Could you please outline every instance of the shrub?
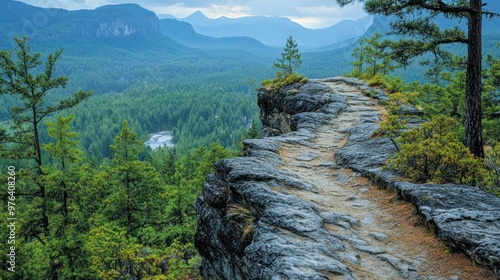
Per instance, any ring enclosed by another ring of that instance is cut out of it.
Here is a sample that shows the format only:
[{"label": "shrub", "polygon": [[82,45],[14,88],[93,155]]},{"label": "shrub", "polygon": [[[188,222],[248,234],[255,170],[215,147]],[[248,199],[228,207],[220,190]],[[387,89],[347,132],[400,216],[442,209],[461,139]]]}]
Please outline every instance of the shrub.
[{"label": "shrub", "polygon": [[375,136],[388,137],[397,149],[399,152],[399,147],[395,140],[396,138],[400,136],[402,132],[408,128],[408,116],[404,116],[402,113],[402,107],[408,105],[414,104],[416,99],[417,95],[416,93],[408,93],[404,94],[399,92],[390,95],[386,104],[387,111],[384,115],[384,119],[380,123],[380,128],[375,132]]},{"label": "shrub", "polygon": [[500,197],[500,142],[493,147],[485,147],[485,163],[488,168],[488,174],[487,181],[483,185],[483,189]]},{"label": "shrub", "polygon": [[391,93],[403,92],[405,82],[404,81],[400,76],[393,76],[385,75],[383,76],[382,77],[383,83],[382,87],[385,88],[388,93],[393,94]]},{"label": "shrub", "polygon": [[380,74],[376,74],[375,76],[371,77],[368,81],[368,85],[373,87],[376,86],[382,86],[384,85],[384,81],[382,75]]},{"label": "shrub", "polygon": [[292,84],[297,83],[303,84],[307,82],[309,80],[303,76],[305,75],[299,75],[295,73],[288,75],[284,78],[281,72],[277,72],[276,76],[273,80],[267,79],[265,80],[261,83],[263,87],[269,90],[272,90],[272,94],[276,93],[282,88]]},{"label": "shrub", "polygon": [[388,167],[401,170],[409,179],[415,182],[451,183],[470,184],[474,185],[478,184],[479,178],[486,173],[484,166],[481,160],[477,158],[460,142],[456,133],[456,128],[457,124],[454,119],[440,116],[431,121],[413,129],[402,133],[398,139],[400,151],[394,154],[388,161]]}]

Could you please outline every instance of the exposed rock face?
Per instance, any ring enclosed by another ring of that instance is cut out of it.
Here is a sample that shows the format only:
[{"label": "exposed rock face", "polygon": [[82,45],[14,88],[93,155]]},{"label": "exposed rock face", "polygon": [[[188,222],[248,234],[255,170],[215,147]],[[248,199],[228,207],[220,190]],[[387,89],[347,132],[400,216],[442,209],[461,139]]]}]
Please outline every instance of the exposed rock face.
[{"label": "exposed rock face", "polygon": [[115,37],[126,37],[136,35],[141,35],[162,34],[159,21],[155,13],[145,10],[138,5],[130,4],[123,4],[125,5],[108,6],[104,6],[90,12],[86,18],[75,22],[75,28],[84,35],[100,38]]},{"label": "exposed rock face", "polygon": [[69,11],[61,9],[48,9],[31,6],[21,2],[15,1],[6,1],[5,6],[0,11],[0,16],[2,16],[2,23],[0,23],[0,30],[5,28],[9,32],[26,34],[32,37],[49,39],[66,38],[74,36],[82,36],[93,38],[109,38],[139,36],[163,35],[160,27],[160,23],[155,13],[147,10],[136,4],[130,4],[112,5],[100,7],[93,10],[85,10]]},{"label": "exposed rock face", "polygon": [[263,135],[266,137],[279,135],[293,131],[297,131],[304,126],[314,127],[323,122],[329,119],[325,116],[317,116],[313,119],[309,119],[310,113],[319,112],[326,114],[335,114],[346,107],[342,101],[340,96],[333,94],[326,94],[332,91],[327,85],[316,83],[306,83],[305,85],[295,84],[282,88],[275,94],[270,90],[263,88],[258,92],[258,105],[261,109],[261,120],[263,124]]},{"label": "exposed rock face", "polygon": [[[464,252],[477,262],[498,273],[500,252],[500,199],[466,186],[450,186],[418,185],[394,181],[395,174],[382,170],[383,164],[394,148],[388,139],[370,137],[378,127],[378,114],[373,103],[358,93],[343,92],[341,87],[336,89],[317,82],[309,82],[303,86],[292,85],[271,96],[264,90],[259,91],[259,104],[266,134],[279,136],[244,141],[246,156],[217,162],[215,174],[208,176],[204,189],[195,206],[198,214],[198,228],[194,242],[203,258],[202,275],[207,279],[326,279],[337,277],[344,279],[450,279],[422,273],[419,269],[419,259],[404,258],[405,249],[391,250],[383,246],[391,246],[390,230],[374,226],[370,203],[358,197],[369,190],[362,184],[354,191],[349,187],[355,175],[345,171],[331,171],[345,166],[357,171],[382,185],[397,189],[401,197],[414,203],[426,223],[448,244]],[[322,82],[342,82],[359,88],[367,86],[357,80],[336,78]],[[318,172],[298,175],[297,171],[313,169]],[[324,160],[330,151],[336,162]],[[326,194],[335,192],[337,187],[340,191],[329,198]],[[321,176],[326,178],[309,178]]]},{"label": "exposed rock face", "polygon": [[[297,95],[277,94],[272,101],[259,98],[261,105],[269,109],[270,121],[277,127],[272,131],[287,130],[286,125],[300,130],[278,137],[244,141],[246,157],[224,160],[216,163],[216,173],[207,177],[207,181],[202,194],[195,205],[199,218],[195,245],[204,258],[202,272],[205,279],[328,279],[327,274],[348,275],[349,271],[345,265],[341,263],[337,251],[342,250],[344,245],[340,240],[327,232],[323,226],[323,219],[317,212],[313,205],[295,196],[275,191],[286,188],[313,190],[313,186],[300,180],[294,173],[277,168],[283,163],[278,150],[283,143],[305,143],[314,136],[312,126],[326,121],[347,106],[342,97],[334,94],[328,87],[318,83],[309,83],[301,87],[293,85],[286,90],[297,90]],[[252,236],[242,237],[242,230],[238,223],[227,216],[228,206],[234,204],[242,206],[250,210],[254,218]],[[287,110],[283,115],[273,108],[275,105]],[[305,98],[304,102],[300,101],[299,96]],[[314,114],[307,110],[320,111]],[[279,117],[271,116],[278,113]],[[282,120],[289,123],[282,124]]]}]

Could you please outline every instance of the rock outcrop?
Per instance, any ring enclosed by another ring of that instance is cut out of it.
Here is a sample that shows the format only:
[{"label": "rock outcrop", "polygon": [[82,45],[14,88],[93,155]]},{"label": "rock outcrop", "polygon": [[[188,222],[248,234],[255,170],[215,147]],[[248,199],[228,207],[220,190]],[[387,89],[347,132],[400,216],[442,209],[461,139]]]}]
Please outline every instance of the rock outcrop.
[{"label": "rock outcrop", "polygon": [[21,2],[7,0],[2,3],[2,9],[0,9],[0,15],[2,18],[0,25],[0,31],[5,29],[5,32],[14,34],[18,33],[28,35],[32,38],[37,39],[45,39],[50,40],[84,36],[88,38],[121,38],[133,36],[163,36],[160,26],[160,22],[155,13],[147,10],[136,4],[130,4],[110,5],[97,8],[94,10],[83,10],[69,11],[61,9],[45,8],[35,7]]},{"label": "rock outcrop", "polygon": [[99,38],[118,37],[157,35],[162,34],[159,20],[155,13],[144,9],[138,5],[134,4],[124,4],[120,5],[106,6],[97,8],[93,11],[79,11],[85,16],[75,20],[69,20],[74,22],[74,28],[83,35]]},{"label": "rock outcrop", "polygon": [[261,109],[261,120],[263,124],[263,133],[264,137],[275,136],[298,130],[306,127],[310,130],[325,122],[347,106],[340,95],[330,94],[331,90],[328,86],[318,83],[306,83],[305,85],[295,84],[282,88],[276,94],[272,90],[262,89],[258,92],[258,105]]},{"label": "rock outcrop", "polygon": [[[368,191],[360,177],[366,176],[381,186],[396,190],[400,197],[412,202],[425,223],[448,245],[463,252],[476,262],[499,274],[500,261],[500,199],[468,186],[442,185],[417,185],[395,180],[396,175],[381,168],[394,148],[388,139],[370,137],[378,127],[379,114],[371,100],[352,90],[331,85],[340,83],[368,90],[365,84],[353,79],[335,78],[286,87],[274,94],[261,90],[258,101],[266,135],[274,137],[244,141],[244,156],[217,162],[215,174],[209,176],[195,207],[198,214],[198,228],[195,239],[195,244],[203,258],[202,275],[207,279],[325,279],[337,277],[344,279],[380,279],[393,277],[400,279],[457,279],[457,277],[446,278],[423,272],[420,268],[422,258],[390,237],[390,231],[379,226],[374,220],[370,202],[362,198],[361,194]],[[461,271],[449,270],[459,275]]]},{"label": "rock outcrop", "polygon": [[[283,163],[278,151],[283,143],[305,143],[314,137],[313,125],[323,123],[347,106],[342,97],[335,94],[324,85],[317,83],[309,83],[304,86],[289,86],[274,96],[274,100],[265,101],[260,92],[259,102],[268,102],[264,106],[270,110],[262,116],[270,116],[269,120],[275,126],[268,131],[287,131],[289,127],[298,130],[281,136],[254,140],[244,140],[246,157],[223,160],[216,164],[216,173],[207,177],[207,182],[203,191],[195,206],[199,217],[195,244],[204,259],[202,273],[205,279],[325,279],[328,274],[344,275],[349,273],[347,267],[341,263],[337,251],[344,249],[341,240],[328,233],[323,226],[323,219],[317,212],[312,204],[306,202],[295,196],[280,192],[279,189],[290,188],[313,190],[313,186],[300,180],[295,174],[278,168]],[[248,210],[253,218],[251,236],[244,236],[240,221],[229,218],[228,209],[229,205],[238,205]],[[296,97],[308,95],[306,101],[302,102],[286,92],[292,90],[297,90]],[[297,113],[288,108],[282,115],[280,109],[274,110],[274,106],[283,109],[288,106],[293,106]],[[318,110],[315,114],[307,109]],[[324,105],[319,107],[316,103]]]}]

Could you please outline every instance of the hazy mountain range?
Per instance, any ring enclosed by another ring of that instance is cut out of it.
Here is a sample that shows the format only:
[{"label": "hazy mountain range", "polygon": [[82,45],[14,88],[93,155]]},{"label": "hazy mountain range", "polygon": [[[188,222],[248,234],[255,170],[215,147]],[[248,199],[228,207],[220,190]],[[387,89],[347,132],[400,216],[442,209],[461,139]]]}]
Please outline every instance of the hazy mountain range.
[{"label": "hazy mountain range", "polygon": [[[59,48],[65,48],[65,55],[79,62],[79,67],[91,72],[94,62],[104,58],[112,68],[123,67],[132,69],[127,77],[133,77],[137,80],[145,74],[136,64],[157,65],[162,68],[165,63],[176,63],[177,67],[199,58],[212,59],[213,63],[220,64],[230,61],[244,65],[250,65],[262,64],[264,69],[269,69],[274,59],[281,51],[287,37],[293,35],[303,53],[302,71],[312,77],[322,77],[342,74],[350,69],[351,54],[358,36],[371,36],[376,31],[384,33],[389,30],[388,19],[382,16],[367,17],[354,21],[343,21],[331,27],[322,29],[308,29],[286,18],[254,16],[233,19],[225,17],[209,19],[199,11],[183,19],[176,19],[171,16],[160,15],[161,19],[154,13],[136,4],[107,5],[93,10],[68,11],[61,9],[46,9],[11,0],[0,0],[0,48],[12,48],[12,38],[14,34],[28,35],[36,50],[43,51],[53,51]],[[498,53],[496,45],[500,40],[500,19],[491,21],[485,20],[483,41],[485,46],[485,53]],[[485,8],[495,12],[500,12],[500,1],[490,1]],[[452,26],[452,22],[443,18],[437,18],[439,26]],[[149,71],[149,75],[155,77],[156,73]],[[174,68],[171,73],[179,73]]]},{"label": "hazy mountain range", "polygon": [[[271,46],[282,46],[289,35],[293,36],[297,43],[306,48],[316,48],[334,44],[354,37],[358,37],[365,33],[372,23],[373,17],[369,16],[356,20],[344,20],[330,27],[321,29],[309,29],[287,18],[281,17],[251,16],[236,18],[220,17],[216,19],[211,19],[205,16],[202,12],[198,11],[185,18],[174,18],[191,24],[196,32],[204,35],[218,38],[222,37],[239,36],[244,36],[254,38],[266,45]],[[162,17],[169,17],[167,14]]]},{"label": "hazy mountain range", "polygon": [[27,35],[35,39],[56,40],[65,40],[76,37],[83,37],[89,39],[121,38],[135,36],[143,36],[151,39],[160,35],[164,34],[189,46],[215,48],[247,48],[255,50],[264,50],[268,46],[281,48],[285,43],[287,37],[291,35],[303,49],[311,49],[324,47],[361,36],[368,29],[372,22],[372,17],[367,17],[354,21],[343,21],[326,29],[308,29],[286,18],[257,16],[238,18],[234,19],[223,17],[216,19],[209,19],[199,11],[183,19],[175,19],[169,18],[160,20],[154,13],[143,8],[136,4],[109,5],[90,10],[69,11],[61,9],[50,9],[35,7],[24,3],[11,0],[0,0],[1,5],[0,14],[0,36],[10,38],[15,34]]}]

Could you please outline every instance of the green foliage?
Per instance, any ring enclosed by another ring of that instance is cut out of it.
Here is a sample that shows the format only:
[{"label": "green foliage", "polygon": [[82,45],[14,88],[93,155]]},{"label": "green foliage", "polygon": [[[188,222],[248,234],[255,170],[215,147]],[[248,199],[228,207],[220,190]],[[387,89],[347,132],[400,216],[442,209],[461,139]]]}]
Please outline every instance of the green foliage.
[{"label": "green foliage", "polygon": [[[39,174],[43,159],[41,148],[40,125],[44,118],[55,112],[70,108],[91,96],[93,92],[77,91],[73,97],[58,100],[52,104],[48,103],[46,99],[55,89],[64,88],[68,82],[68,78],[63,76],[54,77],[55,66],[62,54],[62,50],[49,54],[43,67],[40,53],[32,54],[27,37],[20,38],[16,36],[14,40],[15,44],[15,55],[10,51],[0,50],[0,94],[15,95],[23,106],[11,106],[13,124],[9,130],[0,130],[0,143],[16,143],[7,149],[4,147],[0,148],[0,155],[5,158],[16,159],[32,159],[37,166]],[[33,130],[27,129],[32,126]]]},{"label": "green foliage", "polygon": [[309,80],[303,76],[305,75],[299,75],[294,73],[292,74],[285,77],[285,78],[281,77],[278,73],[276,78],[272,80],[267,79],[262,82],[262,86],[271,90],[272,90],[273,93],[277,93],[281,88],[297,83],[303,84],[307,82]]},{"label": "green foliage", "polygon": [[115,165],[106,170],[106,183],[110,184],[107,195],[104,197],[102,212],[105,217],[119,226],[126,229],[128,234],[136,236],[139,228],[156,224],[160,224],[163,222],[161,218],[165,202],[161,197],[165,192],[165,188],[159,174],[150,163],[139,160],[139,153],[143,149],[142,142],[136,139],[136,134],[128,129],[127,122],[124,120],[122,130],[116,138],[115,143],[112,147],[115,153],[114,162]]},{"label": "green foliage", "polygon": [[368,80],[368,85],[372,87],[384,86],[384,81],[382,75],[378,74],[376,74]]},{"label": "green foliage", "polygon": [[399,146],[395,139],[400,136],[402,132],[408,128],[408,120],[409,116],[405,116],[402,111],[403,106],[412,105],[415,103],[416,93],[411,93],[407,92],[404,94],[400,92],[390,94],[387,102],[383,120],[380,123],[380,127],[375,134],[384,137],[388,137],[394,145],[398,151],[400,151]]},{"label": "green foliage", "polygon": [[[76,168],[80,155],[76,146],[78,142],[73,139],[77,136],[69,127],[72,117],[59,117],[56,122],[48,122],[48,135],[54,138],[55,143],[45,143],[41,133],[43,121],[55,112],[69,109],[91,96],[93,92],[78,91],[71,97],[63,97],[49,100],[54,91],[67,85],[68,78],[63,76],[55,77],[55,67],[62,54],[62,49],[48,55],[44,64],[39,53],[32,54],[27,37],[20,38],[16,36],[14,40],[15,47],[14,51],[0,50],[0,94],[7,94],[16,98],[17,105],[11,107],[12,117],[11,126],[7,129],[0,129],[0,157],[20,164],[15,164],[19,169],[18,175],[23,179],[16,185],[16,192],[24,194],[16,200],[16,204],[27,205],[18,211],[18,240],[24,238],[26,243],[20,254],[33,255],[32,262],[34,266],[33,272],[23,271],[19,274],[31,279],[42,278],[58,278],[58,275],[65,275],[70,279],[81,279],[85,273],[80,267],[85,267],[85,253],[80,251],[82,240],[76,225],[79,221],[79,215],[73,211],[77,204],[70,196],[80,183],[81,172]],[[46,149],[55,162],[54,166],[48,165],[47,154],[42,148]],[[77,263],[83,265],[74,269],[69,266]]]},{"label": "green foliage", "polygon": [[484,73],[483,96],[483,108],[484,116],[483,120],[484,138],[486,143],[490,145],[495,145],[500,142],[500,130],[497,128],[500,127],[500,120],[499,116],[500,108],[500,60],[496,59],[488,55],[486,61],[489,67]]},{"label": "green foliage", "polygon": [[201,259],[197,253],[192,243],[183,244],[176,240],[169,246],[164,249],[158,249],[147,247],[137,243],[133,239],[128,238],[124,230],[112,224],[106,224],[106,225],[95,228],[90,231],[88,241],[86,245],[92,256],[90,269],[102,279],[200,279],[199,268],[201,264]]},{"label": "green foliage", "polygon": [[401,92],[403,92],[405,83],[403,79],[399,76],[395,76],[385,75],[383,77],[383,87],[386,91],[387,93],[391,94]]},{"label": "green foliage", "polygon": [[261,132],[258,126],[256,121],[254,120],[252,120],[252,124],[251,126],[245,135],[245,138],[248,139],[257,139],[262,138]]},{"label": "green foliage", "polygon": [[387,75],[392,71],[398,68],[398,64],[394,63],[391,53],[391,48],[388,40],[379,41],[382,39],[382,33],[376,32],[373,37],[369,38],[366,37],[358,41],[358,47],[354,48],[352,54],[355,59],[351,64],[354,66],[351,76],[357,77],[365,79],[370,79],[378,75]]},{"label": "green foliage", "polygon": [[500,196],[500,142],[493,147],[489,146],[485,148],[486,156],[484,162],[487,167],[489,168],[487,180],[483,185],[483,187],[485,190],[498,196]]},{"label": "green foliage", "polygon": [[[17,211],[19,236],[16,241],[17,255],[24,265],[17,267],[16,277],[24,279],[199,279],[201,260],[192,244],[196,225],[196,217],[192,206],[199,195],[206,175],[214,170],[214,163],[231,153],[216,143],[185,154],[172,151],[165,153],[151,151],[151,162],[158,163],[158,170],[168,170],[162,177],[152,163],[139,160],[144,146],[125,120],[111,148],[115,157],[98,168],[90,166],[79,146],[78,135],[70,129],[74,116],[65,117],[60,115],[53,121],[47,121],[48,136],[53,140],[41,143],[45,156],[45,162],[40,168],[42,173],[35,181],[36,185],[44,188],[46,197],[32,196],[19,196],[15,202],[24,206]],[[18,169],[17,189],[34,190],[31,169]],[[41,222],[33,223],[33,217],[41,217],[43,212],[47,217],[47,231],[40,230]],[[1,279],[14,279],[4,269],[0,274]],[[2,212],[2,224],[5,228],[6,213]],[[7,240],[4,231],[0,236]],[[44,210],[39,205],[45,205]]]},{"label": "green foliage", "polygon": [[373,76],[368,80],[368,85],[372,87],[379,87],[386,90],[385,91],[386,93],[391,94],[405,91],[405,81],[399,76],[395,76],[379,74],[377,74]]},{"label": "green foliage", "polygon": [[165,237],[170,243],[176,239],[183,243],[188,243],[193,242],[193,238],[196,227],[196,216],[193,207],[197,197],[201,194],[201,190],[206,176],[214,171],[214,164],[218,161],[229,156],[229,152],[220,145],[212,143],[209,148],[203,147],[179,157],[174,164],[174,172],[172,176],[166,180],[170,182],[166,187],[167,191],[165,197],[168,201],[165,212],[165,216],[171,226],[166,230]]},{"label": "green foliage", "polygon": [[459,140],[456,133],[456,120],[442,116],[434,119],[430,122],[424,123],[419,127],[403,132],[401,136],[397,141],[400,145],[400,151],[398,152],[387,161],[390,168],[398,168],[409,178],[415,182],[424,182],[443,183],[448,182],[464,184],[476,184],[485,170],[480,159],[476,158]]},{"label": "green foliage", "polygon": [[[390,24],[393,34],[403,36],[389,43],[392,57],[403,65],[407,65],[411,59],[430,52],[434,57],[433,64],[437,70],[434,74],[438,73],[442,64],[450,64],[454,62],[452,54],[443,48],[443,45],[463,44],[468,50],[466,60],[465,114],[464,119],[465,143],[472,153],[480,158],[484,158],[481,98],[482,66],[483,60],[481,39],[483,35],[482,20],[484,14],[491,18],[499,14],[482,9],[481,1],[449,1],[445,3],[441,1],[432,2],[418,1],[376,0],[365,0],[363,5],[368,13],[389,16],[394,19]],[[436,22],[441,17],[454,21],[458,24],[451,28],[442,29]],[[336,0],[343,6],[356,0]],[[467,32],[458,26],[462,21],[468,25]]]},{"label": "green foliage", "polygon": [[73,163],[78,162],[81,158],[82,152],[76,147],[80,142],[74,139],[78,136],[76,132],[69,130],[71,129],[70,124],[74,119],[74,115],[70,115],[66,117],[59,115],[56,122],[47,121],[48,132],[49,136],[57,141],[54,143],[48,143],[41,146],[50,153],[53,158],[60,160],[63,170],[66,163]]},{"label": "green foliage", "polygon": [[281,58],[277,58],[278,63],[274,63],[273,67],[278,69],[275,76],[274,80],[266,79],[261,82],[262,86],[269,89],[274,93],[276,93],[282,88],[295,83],[299,83],[303,84],[307,82],[307,78],[294,72],[301,64],[301,55],[296,44],[291,36],[288,39]]},{"label": "green foliage", "polygon": [[281,58],[276,58],[277,62],[273,63],[273,67],[278,69],[277,76],[284,76],[285,78],[293,74],[295,70],[299,69],[302,63],[301,58],[301,54],[298,49],[297,45],[292,36],[289,36],[283,51],[281,54]]}]

